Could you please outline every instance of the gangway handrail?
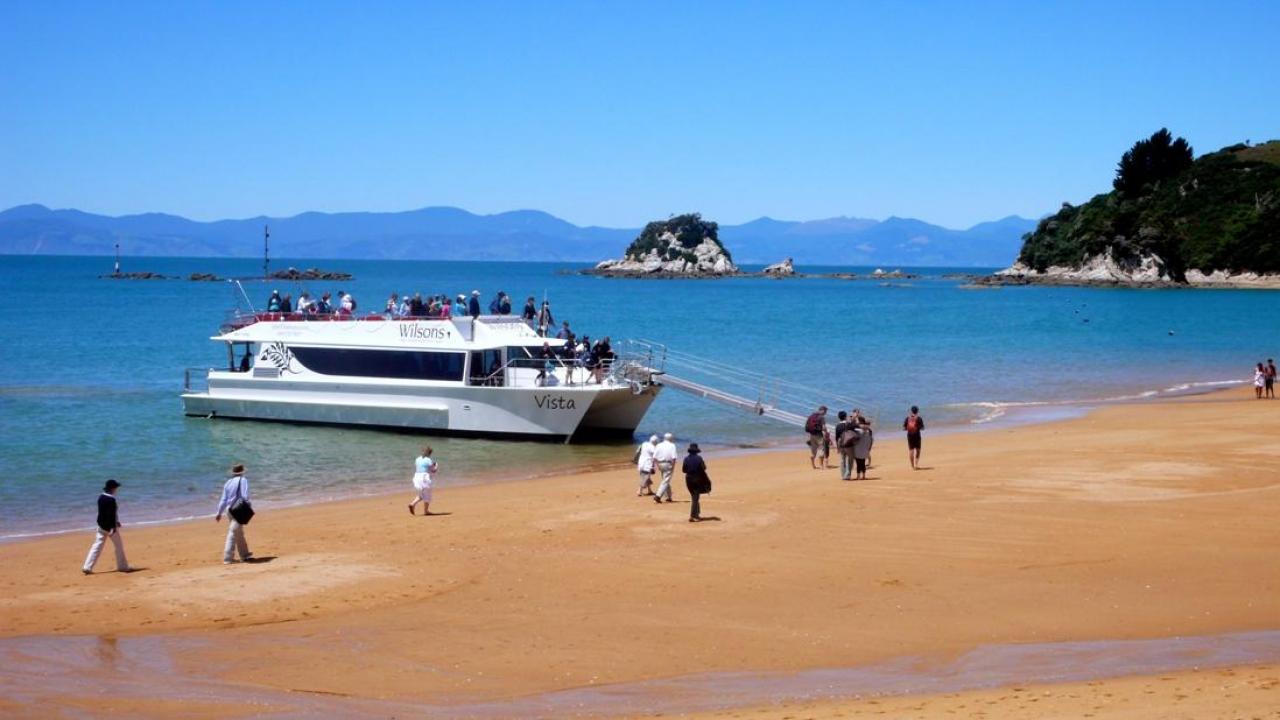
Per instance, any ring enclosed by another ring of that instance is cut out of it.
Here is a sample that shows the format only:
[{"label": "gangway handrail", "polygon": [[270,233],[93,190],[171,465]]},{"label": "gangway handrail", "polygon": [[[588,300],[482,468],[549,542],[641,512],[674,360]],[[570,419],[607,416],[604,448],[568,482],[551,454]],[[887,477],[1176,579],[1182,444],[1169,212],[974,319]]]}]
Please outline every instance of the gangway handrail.
[{"label": "gangway handrail", "polygon": [[658,376],[658,381],[672,388],[792,425],[802,426],[810,413],[820,405],[835,407],[847,404],[847,409],[858,409],[874,420],[878,420],[879,410],[875,405],[843,394],[832,392],[768,374],[753,371],[715,359],[705,358],[670,348],[646,339],[633,341],[642,347],[661,348],[665,366]]}]

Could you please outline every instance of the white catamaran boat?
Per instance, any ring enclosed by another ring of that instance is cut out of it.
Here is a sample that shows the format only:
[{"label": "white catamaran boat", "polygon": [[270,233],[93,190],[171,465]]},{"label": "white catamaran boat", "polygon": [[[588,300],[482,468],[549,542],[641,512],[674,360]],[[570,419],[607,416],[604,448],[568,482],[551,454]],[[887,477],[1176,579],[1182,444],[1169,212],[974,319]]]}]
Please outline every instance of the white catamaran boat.
[{"label": "white catamaran boat", "polygon": [[[361,316],[239,313],[212,339],[227,345],[228,369],[187,370],[182,399],[186,416],[397,428],[451,435],[562,440],[608,437],[630,438],[660,390],[653,355],[620,353],[594,370],[559,356],[565,340],[541,337],[517,316],[385,319],[382,315]],[[544,342],[555,352],[556,358],[542,359]]]}]

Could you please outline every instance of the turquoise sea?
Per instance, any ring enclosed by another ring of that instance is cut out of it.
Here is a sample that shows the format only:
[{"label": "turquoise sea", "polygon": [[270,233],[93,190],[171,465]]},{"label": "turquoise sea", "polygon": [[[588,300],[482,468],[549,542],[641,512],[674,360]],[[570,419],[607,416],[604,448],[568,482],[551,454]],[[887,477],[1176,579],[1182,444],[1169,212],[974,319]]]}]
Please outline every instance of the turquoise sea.
[{"label": "turquoise sea", "polygon": [[[1016,420],[1020,408],[1051,415],[1107,399],[1192,390],[1249,379],[1253,362],[1280,354],[1280,295],[1265,291],[1096,289],[1032,287],[970,289],[946,274],[971,270],[917,269],[919,280],[762,279],[642,281],[596,278],[565,271],[579,266],[537,263],[276,260],[272,268],[315,266],[352,272],[354,281],[305,283],[310,291],[351,291],[364,309],[381,308],[390,292],[482,292],[486,300],[501,288],[521,302],[527,295],[550,299],[557,318],[594,337],[647,338],[680,352],[772,378],[768,396],[803,407],[828,397],[833,409],[857,401],[891,430],[911,403],[920,405],[932,428],[962,428]],[[0,287],[8,304],[0,319],[0,502],[0,538],[91,526],[96,493],[108,476],[125,483],[120,495],[126,525],[211,513],[226,469],[232,462],[246,462],[263,507],[408,488],[412,459],[425,438],[407,433],[186,418],[178,400],[184,368],[222,365],[226,350],[209,340],[235,301],[228,283],[106,280],[111,258],[0,256]],[[627,461],[630,445],[578,445],[433,438],[444,492],[452,484],[519,479],[569,468]],[[774,445],[797,440],[794,429],[668,390],[652,408],[638,434],[666,431],[713,448]],[[261,272],[261,261],[246,259],[125,258],[123,270],[246,276]],[[248,284],[253,302],[263,303],[273,286],[297,296],[303,284]],[[800,268],[809,272],[870,272],[872,268]],[[793,385],[819,388],[811,395]]]}]

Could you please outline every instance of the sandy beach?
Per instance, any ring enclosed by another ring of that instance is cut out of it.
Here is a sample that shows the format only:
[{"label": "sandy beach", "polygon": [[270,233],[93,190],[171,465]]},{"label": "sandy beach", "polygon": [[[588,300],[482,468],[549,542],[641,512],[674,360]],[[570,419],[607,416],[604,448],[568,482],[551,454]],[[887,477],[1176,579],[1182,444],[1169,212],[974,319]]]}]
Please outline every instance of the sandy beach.
[{"label": "sandy beach", "polygon": [[[451,489],[446,456],[431,518],[408,516],[409,472],[400,494],[285,509],[262,508],[247,532],[262,563],[221,565],[224,526],[208,519],[166,526],[128,527],[128,479],[120,499],[132,574],[113,573],[109,551],[91,578],[79,573],[90,533],[0,545],[0,714],[25,718],[56,715],[234,717],[269,711],[300,715],[478,717],[695,715],[699,717],[1279,717],[1280,608],[1280,441],[1273,430],[1280,403],[1253,400],[1251,389],[1100,409],[1064,422],[926,437],[922,470],[909,469],[902,432],[880,427],[868,482],[839,482],[838,470],[813,471],[801,451],[706,457],[716,489],[702,507],[715,521],[687,523],[688,497],[678,477],[675,505],[635,497],[635,473],[622,470]],[[1059,643],[1100,643],[1065,675],[1060,664],[1010,660],[996,687],[978,677],[937,693],[928,684],[885,692],[787,691],[789,674],[910,662],[928,679],[930,666],[953,668],[979,648],[1034,645],[1050,659]],[[1151,652],[1129,665],[1110,664],[1111,642],[1200,637],[1185,653]],[[1256,632],[1243,655],[1213,655],[1214,636]]]}]

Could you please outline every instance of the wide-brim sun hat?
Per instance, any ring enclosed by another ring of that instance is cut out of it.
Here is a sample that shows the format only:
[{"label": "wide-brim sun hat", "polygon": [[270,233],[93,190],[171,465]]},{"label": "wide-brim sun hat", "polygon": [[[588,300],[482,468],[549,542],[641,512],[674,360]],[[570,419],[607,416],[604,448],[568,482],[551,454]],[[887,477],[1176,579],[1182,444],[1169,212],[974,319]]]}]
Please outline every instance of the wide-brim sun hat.
[{"label": "wide-brim sun hat", "polygon": [[245,471],[245,464],[236,464],[231,467],[230,472],[233,475],[242,475]]},{"label": "wide-brim sun hat", "polygon": [[687,452],[693,454],[699,454],[700,450],[699,446],[696,442],[692,443],[688,446]]}]

